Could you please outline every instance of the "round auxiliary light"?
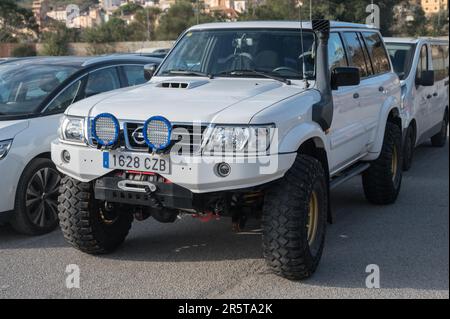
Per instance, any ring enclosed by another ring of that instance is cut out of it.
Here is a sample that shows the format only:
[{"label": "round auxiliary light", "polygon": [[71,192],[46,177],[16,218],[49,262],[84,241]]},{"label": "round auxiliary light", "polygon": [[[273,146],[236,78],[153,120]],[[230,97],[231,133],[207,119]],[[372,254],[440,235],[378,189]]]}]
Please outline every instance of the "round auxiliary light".
[{"label": "round auxiliary light", "polygon": [[147,144],[151,149],[156,150],[163,150],[169,147],[171,141],[172,127],[171,123],[165,118],[160,116],[152,117],[145,122],[143,129],[144,139]]},{"label": "round auxiliary light", "polygon": [[92,135],[97,141],[101,146],[112,146],[118,141],[120,128],[118,120],[111,114],[107,113],[98,114],[94,119],[92,123]]}]

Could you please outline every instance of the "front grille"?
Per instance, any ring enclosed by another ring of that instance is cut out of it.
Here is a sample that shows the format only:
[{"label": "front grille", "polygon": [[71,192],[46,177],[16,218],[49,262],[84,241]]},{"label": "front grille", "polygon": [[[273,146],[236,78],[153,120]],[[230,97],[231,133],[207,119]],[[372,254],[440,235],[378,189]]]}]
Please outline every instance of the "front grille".
[{"label": "front grille", "polygon": [[[195,154],[200,152],[203,139],[203,134],[208,126],[202,126],[195,124],[174,124],[172,132],[172,141],[179,141],[174,144],[180,149],[178,153],[187,152],[190,154]],[[143,123],[128,122],[124,124],[125,141],[127,149],[134,151],[147,151],[148,147],[145,142],[143,136]]]}]

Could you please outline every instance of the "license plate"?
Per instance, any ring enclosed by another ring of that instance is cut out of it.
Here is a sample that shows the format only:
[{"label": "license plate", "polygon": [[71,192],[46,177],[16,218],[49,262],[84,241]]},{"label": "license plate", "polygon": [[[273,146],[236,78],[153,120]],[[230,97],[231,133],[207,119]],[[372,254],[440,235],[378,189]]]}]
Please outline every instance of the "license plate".
[{"label": "license plate", "polygon": [[103,167],[109,169],[134,170],[132,171],[148,172],[170,174],[170,162],[169,158],[163,157],[157,155],[143,154],[125,153],[107,152],[103,152]]}]

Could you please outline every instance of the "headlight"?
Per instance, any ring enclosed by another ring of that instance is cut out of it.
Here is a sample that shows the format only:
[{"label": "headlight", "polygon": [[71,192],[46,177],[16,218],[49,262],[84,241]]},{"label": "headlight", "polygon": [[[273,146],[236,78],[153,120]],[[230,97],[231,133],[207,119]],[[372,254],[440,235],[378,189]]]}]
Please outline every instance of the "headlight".
[{"label": "headlight", "polygon": [[1,160],[6,157],[11,147],[13,140],[11,139],[7,140],[0,141],[0,160]]},{"label": "headlight", "polygon": [[83,143],[85,142],[84,135],[84,125],[85,121],[84,118],[72,117],[64,117],[60,126],[59,134],[61,139],[67,141],[74,142]]},{"label": "headlight", "polygon": [[231,153],[252,154],[265,152],[269,149],[271,140],[275,126],[273,125],[266,125],[264,126],[217,126],[210,128],[209,133],[206,134],[206,142],[204,145],[203,152],[212,154],[223,153]]}]

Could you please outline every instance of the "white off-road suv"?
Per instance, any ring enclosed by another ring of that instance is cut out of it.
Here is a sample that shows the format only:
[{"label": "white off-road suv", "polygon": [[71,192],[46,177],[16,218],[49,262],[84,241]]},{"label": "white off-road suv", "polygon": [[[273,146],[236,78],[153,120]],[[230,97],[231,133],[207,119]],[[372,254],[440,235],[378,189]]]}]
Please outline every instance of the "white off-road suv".
[{"label": "white off-road suv", "polygon": [[362,172],[364,191],[369,201],[376,204],[393,204],[399,193],[402,176],[402,120],[400,116],[400,80],[393,70],[380,34],[377,30],[363,25],[316,20],[311,23],[289,22],[247,22],[198,25],[185,32],[147,85],[96,97],[76,103],[67,110],[60,129],[60,138],[52,143],[52,159],[64,175],[59,200],[60,225],[68,242],[83,252],[97,254],[111,252],[123,242],[134,219],[141,220],[150,217],[167,224],[186,214],[207,218],[219,215],[232,217],[234,227],[239,230],[250,216],[262,216],[264,255],[270,267],[278,274],[291,279],[303,279],[314,273],[323,250],[327,221],[332,219],[329,201],[330,189]]}]

